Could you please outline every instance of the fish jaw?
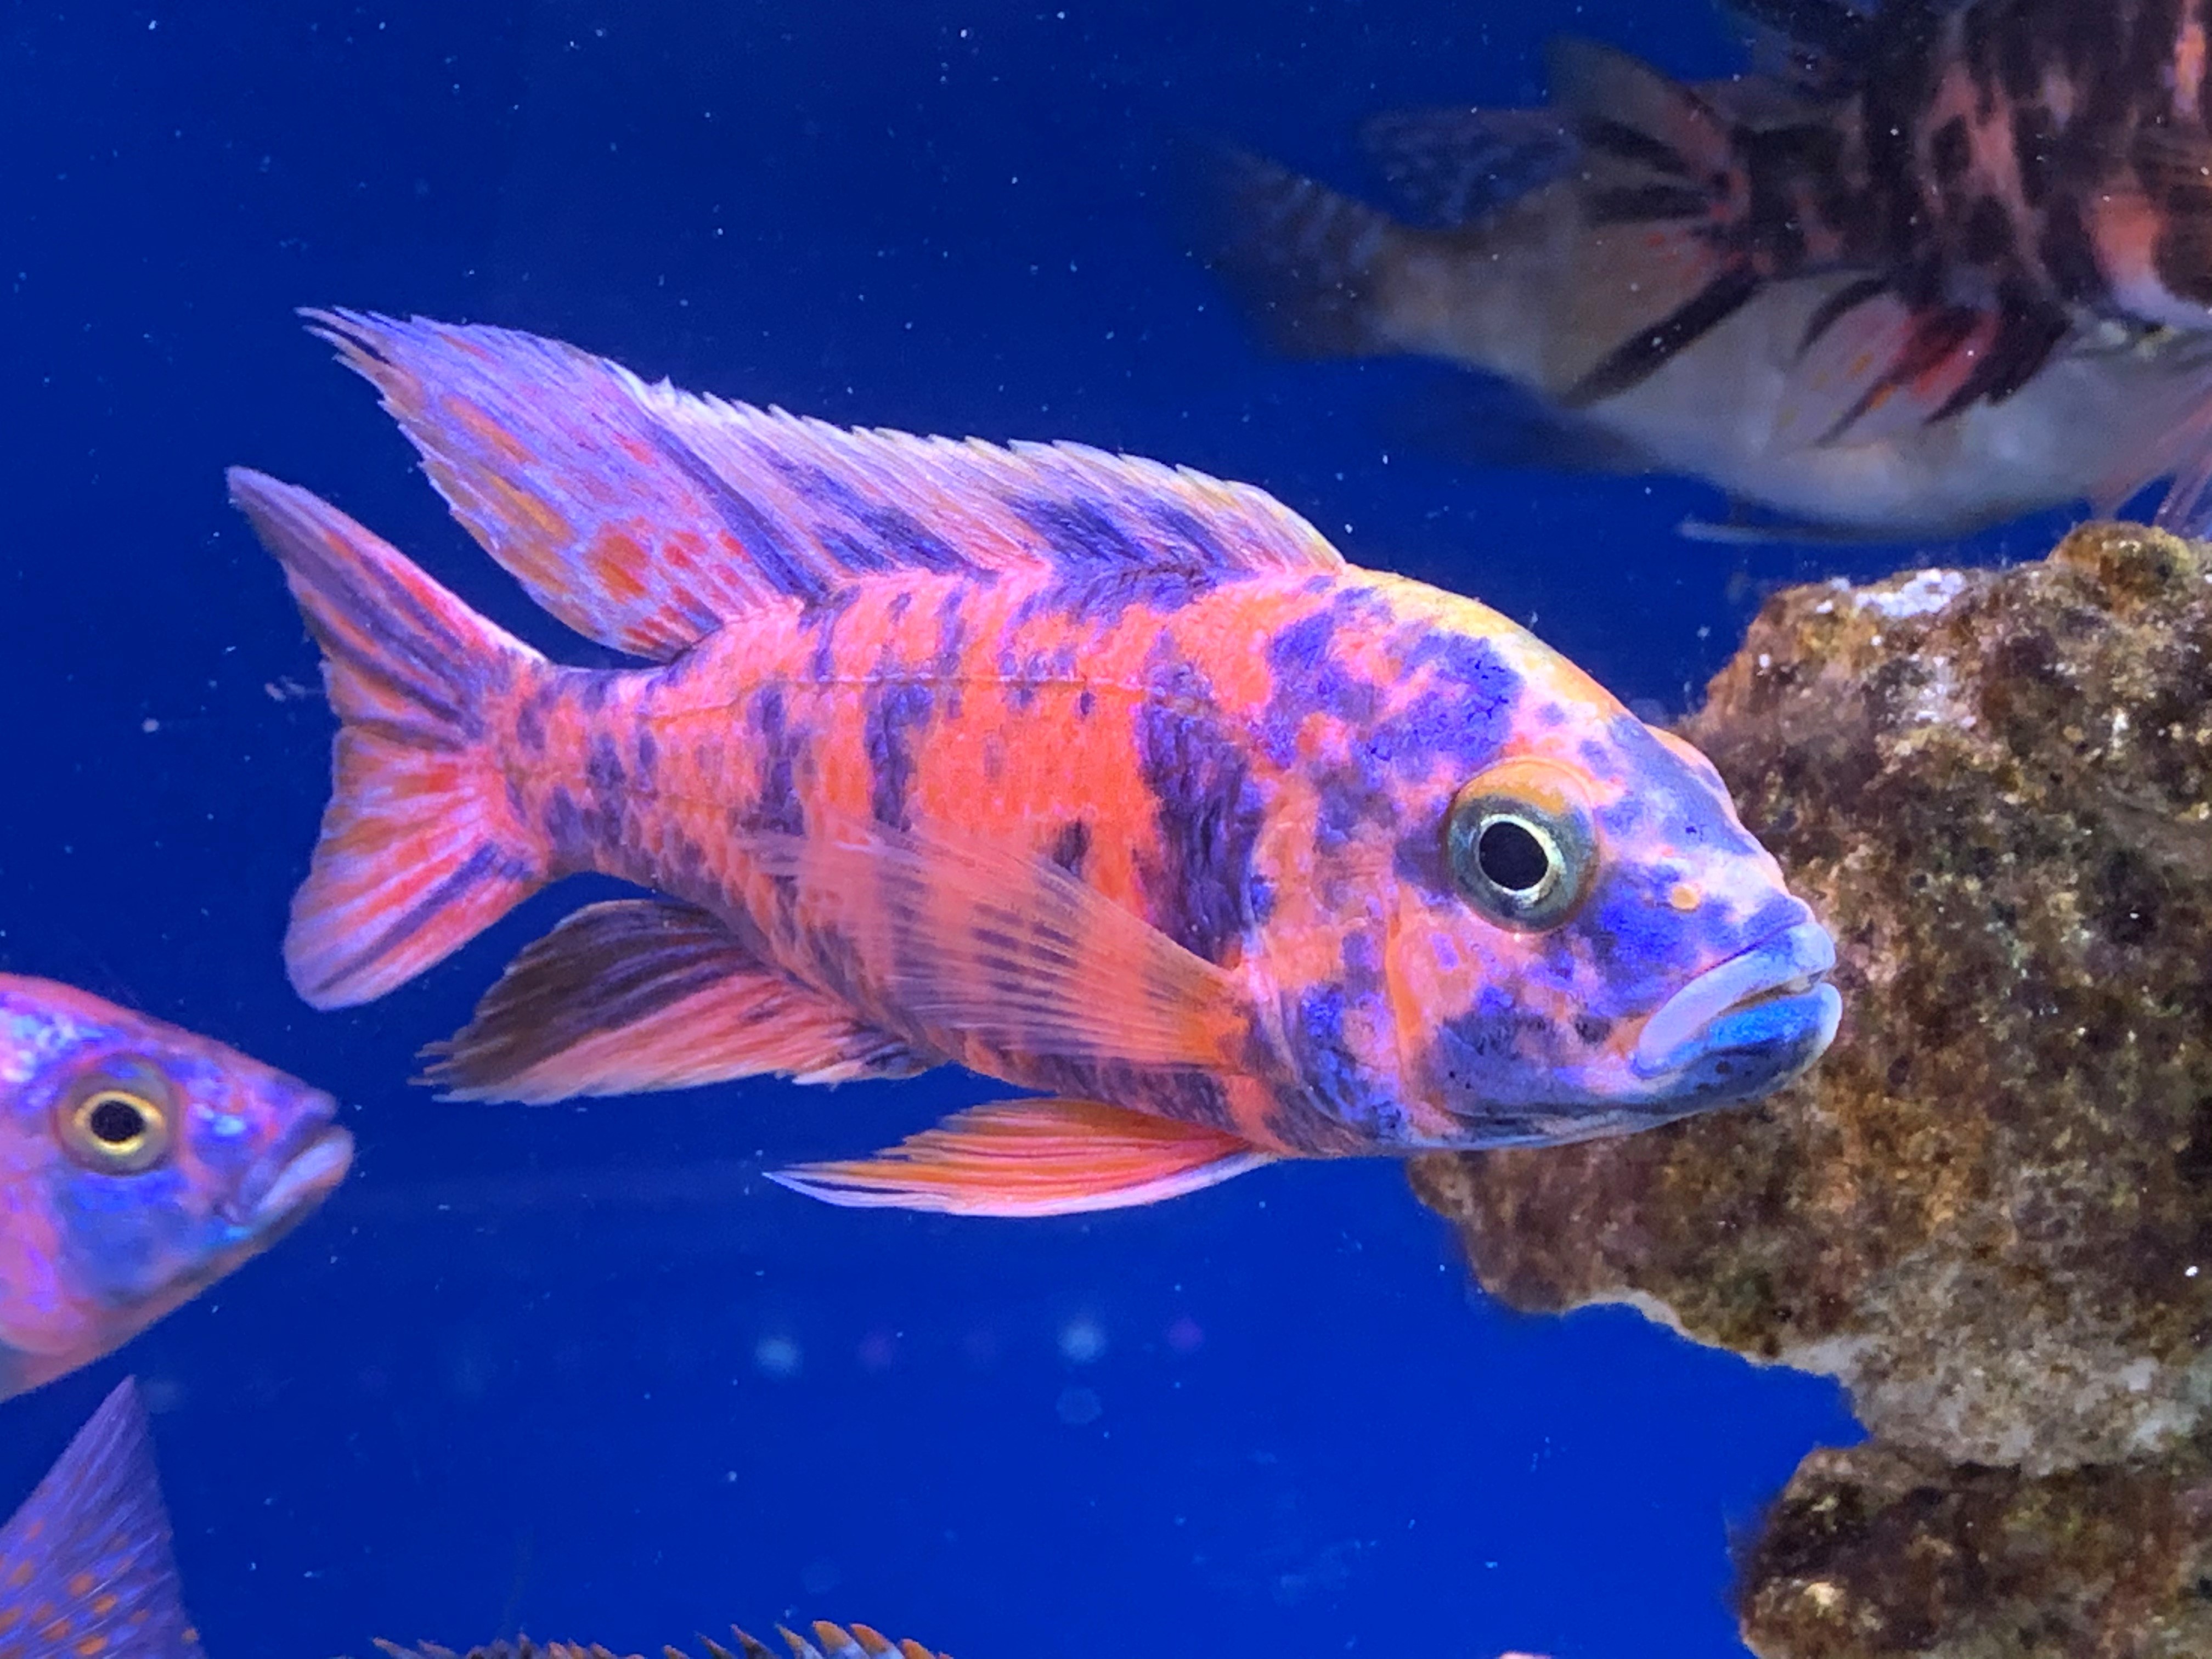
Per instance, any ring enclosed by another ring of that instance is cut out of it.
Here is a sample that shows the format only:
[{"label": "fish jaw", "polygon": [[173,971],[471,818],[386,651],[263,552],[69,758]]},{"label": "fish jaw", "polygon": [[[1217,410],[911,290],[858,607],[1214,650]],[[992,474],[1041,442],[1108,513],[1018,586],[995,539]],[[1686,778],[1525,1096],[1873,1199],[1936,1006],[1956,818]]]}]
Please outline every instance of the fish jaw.
[{"label": "fish jaw", "polygon": [[1826,978],[1835,964],[1834,943],[1824,928],[1808,919],[1702,973],[1678,991],[1646,1021],[1631,1054],[1631,1069],[1686,1108],[1758,1097],[1802,1073],[1820,1056],[1834,1036],[1841,1014],[1841,994]]}]

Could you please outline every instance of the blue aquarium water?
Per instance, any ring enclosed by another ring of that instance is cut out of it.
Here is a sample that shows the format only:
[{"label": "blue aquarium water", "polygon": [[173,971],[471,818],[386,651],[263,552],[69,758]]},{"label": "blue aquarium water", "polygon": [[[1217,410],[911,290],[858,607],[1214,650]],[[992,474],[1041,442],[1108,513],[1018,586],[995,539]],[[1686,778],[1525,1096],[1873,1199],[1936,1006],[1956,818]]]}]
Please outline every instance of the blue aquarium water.
[{"label": "blue aquarium water", "polygon": [[[881,1146],[1001,1087],[957,1073],[823,1091],[767,1082],[550,1109],[439,1103],[404,1079],[515,950],[606,882],[541,896],[422,980],[367,1008],[315,1015],[288,988],[277,945],[327,789],[331,714],[280,574],[224,500],[222,468],[246,463],[321,489],[502,623],[567,662],[612,661],[535,610],[450,520],[374,400],[291,315],[310,303],[498,323],[565,338],[680,384],[845,422],[995,438],[1073,438],[1258,483],[1310,517],[1355,559],[1487,599],[1650,712],[1686,708],[1775,583],[1893,568],[1897,548],[1712,545],[1675,532],[1723,504],[1695,483],[1486,469],[1406,436],[1407,409],[1453,392],[1447,371],[1415,363],[1287,363],[1266,355],[1182,242],[1171,176],[1177,144],[1209,134],[1340,173],[1363,117],[1402,105],[1538,100],[1543,37],[1567,25],[1692,76],[1735,68],[1740,48],[1703,0],[1535,6],[1413,0],[1297,8],[1220,0],[252,5],[11,5],[0,31],[0,382],[5,395],[0,968],[52,976],[218,1037],[341,1095],[361,1150],[353,1179],[296,1235],[104,1362],[0,1407],[0,1513],[16,1500],[125,1371],[145,1387],[192,1611],[216,1659],[362,1652],[374,1635],[465,1644],[519,1631],[635,1648],[798,1616],[859,1620],[978,1659],[1337,1653],[1692,1656],[1735,1654],[1729,1548],[1808,1449],[1857,1434],[1832,1386],[1696,1348],[1624,1310],[1516,1318],[1470,1288],[1453,1240],[1388,1160],[1273,1168],[1169,1205],[1020,1223],[833,1210],[769,1184],[765,1168]],[[2047,522],[1986,536],[1966,557],[2040,550]]]}]

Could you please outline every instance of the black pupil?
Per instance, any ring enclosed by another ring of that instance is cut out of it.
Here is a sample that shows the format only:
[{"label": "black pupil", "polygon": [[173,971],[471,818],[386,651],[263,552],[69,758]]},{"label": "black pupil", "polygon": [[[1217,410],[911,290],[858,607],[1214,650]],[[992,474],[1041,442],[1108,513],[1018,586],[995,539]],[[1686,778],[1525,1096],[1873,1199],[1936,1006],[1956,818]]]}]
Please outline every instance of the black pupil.
[{"label": "black pupil", "polygon": [[100,1101],[94,1106],[88,1120],[88,1126],[94,1136],[104,1144],[112,1146],[124,1145],[142,1134],[144,1129],[144,1116],[140,1108],[128,1101],[118,1097],[110,1097]]},{"label": "black pupil", "polygon": [[1542,842],[1525,825],[1503,818],[1488,825],[1481,831],[1477,848],[1478,864],[1484,876],[1499,888],[1510,892],[1525,893],[1540,887],[1550,871],[1550,858]]}]

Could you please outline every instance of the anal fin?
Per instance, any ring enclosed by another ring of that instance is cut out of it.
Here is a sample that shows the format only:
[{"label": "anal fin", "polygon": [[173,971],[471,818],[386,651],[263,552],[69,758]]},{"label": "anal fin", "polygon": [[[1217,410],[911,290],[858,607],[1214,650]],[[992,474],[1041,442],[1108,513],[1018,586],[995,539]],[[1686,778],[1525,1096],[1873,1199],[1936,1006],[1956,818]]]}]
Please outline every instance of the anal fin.
[{"label": "anal fin", "polygon": [[834,1001],[763,964],[712,914],[674,901],[650,898],[602,902],[578,910],[521,952],[478,1004],[471,1023],[453,1038],[425,1052],[436,1057],[422,1080],[443,1086],[453,1097],[535,1102],[693,1086],[773,1072],[812,1084],[913,1074],[933,1064],[890,1036],[862,1024]]},{"label": "anal fin", "polygon": [[1272,1156],[1224,1132],[1090,1101],[1040,1098],[1002,1102],[969,1109],[872,1158],[805,1165],[771,1175],[790,1189],[837,1205],[999,1217],[1042,1217],[1141,1206],[1215,1185],[1272,1161]]}]

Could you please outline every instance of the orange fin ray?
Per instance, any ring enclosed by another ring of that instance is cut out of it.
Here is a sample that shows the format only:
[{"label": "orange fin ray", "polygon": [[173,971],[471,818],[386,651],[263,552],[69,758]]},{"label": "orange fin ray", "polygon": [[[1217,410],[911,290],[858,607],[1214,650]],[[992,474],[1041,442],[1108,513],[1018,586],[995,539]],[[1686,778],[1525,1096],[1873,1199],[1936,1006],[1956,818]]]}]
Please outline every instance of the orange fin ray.
[{"label": "orange fin ray", "polygon": [[2025,341],[1998,311],[1960,307],[1917,307],[1871,277],[1840,289],[1814,318],[1804,349],[1790,372],[1776,417],[1771,447],[1787,452],[1832,444],[1881,442],[1954,414],[1980,395],[2002,395],[1995,353]]},{"label": "orange fin ray", "polygon": [[1243,982],[1042,858],[1021,848],[842,817],[799,836],[745,836],[743,849],[767,874],[796,883],[803,919],[833,927],[858,944],[862,959],[892,965],[886,1000],[914,1029],[970,1038],[1012,1053],[1121,1060],[1137,1064],[1212,1068],[1228,1064],[1252,1021]]},{"label": "orange fin ray", "polygon": [[760,963],[720,921],[704,910],[662,897],[605,902],[578,910],[521,952],[481,1000],[468,1026],[425,1053],[436,1058],[421,1080],[445,1087],[450,1097],[542,1102],[695,1086],[772,1072],[809,1084],[912,1075],[933,1063],[896,1038],[862,1024],[847,1010]]},{"label": "orange fin ray", "polygon": [[872,1158],[804,1165],[771,1174],[781,1185],[830,1203],[850,1207],[886,1207],[979,1216],[1026,1217],[1063,1215],[1145,1205],[1202,1189],[1273,1161],[1271,1155],[1227,1133],[1091,1101],[1041,1098],[996,1103],[964,1110]]},{"label": "orange fin ray", "polygon": [[765,606],[816,601],[860,578],[899,568],[954,574],[1026,568],[1338,571],[1342,558],[1311,525],[1261,490],[1162,464],[1072,445],[988,443],[838,428],[821,422],[683,392],[568,345],[510,331],[337,311],[307,313],[345,362],[375,385],[457,517],[543,606],[581,633],[617,648],[665,661],[725,622]]},{"label": "orange fin ray", "polygon": [[546,667],[541,655],[471,611],[378,537],[313,494],[240,467],[228,474],[232,499],[283,566],[291,591],[325,656],[325,684],[342,725],[335,744],[333,789],[308,877],[295,897],[284,951],[293,986],[311,1006],[330,1009],[373,1000],[426,969],[502,915],[547,878],[541,837],[514,819],[485,738],[483,707],[487,697]]}]

